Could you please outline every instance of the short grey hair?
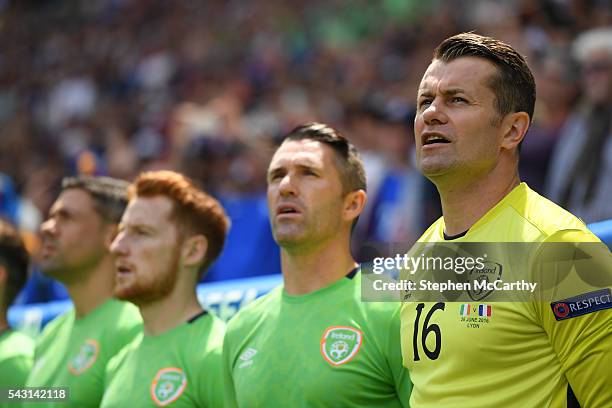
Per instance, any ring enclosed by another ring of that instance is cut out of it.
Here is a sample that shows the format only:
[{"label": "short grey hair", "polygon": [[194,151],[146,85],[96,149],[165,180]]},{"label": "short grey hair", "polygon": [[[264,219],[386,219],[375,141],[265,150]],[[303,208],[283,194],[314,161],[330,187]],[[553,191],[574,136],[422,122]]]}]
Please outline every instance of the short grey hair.
[{"label": "short grey hair", "polygon": [[593,52],[598,50],[607,51],[610,56],[612,56],[612,28],[599,28],[595,29],[589,30],[579,35],[572,45],[572,54],[575,59],[581,63],[585,61]]}]

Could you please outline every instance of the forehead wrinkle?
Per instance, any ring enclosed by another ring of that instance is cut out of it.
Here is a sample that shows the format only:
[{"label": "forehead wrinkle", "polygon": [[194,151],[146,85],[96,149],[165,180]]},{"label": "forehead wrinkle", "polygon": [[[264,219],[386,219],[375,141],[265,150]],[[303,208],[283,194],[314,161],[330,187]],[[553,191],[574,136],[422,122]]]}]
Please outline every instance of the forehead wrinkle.
[{"label": "forehead wrinkle", "polygon": [[[446,85],[451,88],[462,88],[459,86],[448,86],[447,83],[451,81],[460,83],[471,80],[480,83],[484,85],[488,85],[489,81],[494,78],[498,72],[496,65],[484,58],[468,56],[461,57],[447,61],[437,59],[432,61],[425,73],[422,79],[421,85],[426,85],[430,82],[437,82],[437,86],[442,86]],[[485,64],[478,67],[480,69],[468,68],[465,65],[483,64]],[[455,65],[455,69],[448,69],[450,65]],[[487,75],[483,75],[484,71],[489,71]]]},{"label": "forehead wrinkle", "polygon": [[[317,168],[322,168],[324,165],[323,157],[317,157],[315,152],[305,151],[307,152],[302,151],[290,155],[290,152],[281,152],[281,155],[274,158],[268,171],[270,173],[285,169],[289,166]],[[283,156],[291,155],[288,157],[283,157]]]}]

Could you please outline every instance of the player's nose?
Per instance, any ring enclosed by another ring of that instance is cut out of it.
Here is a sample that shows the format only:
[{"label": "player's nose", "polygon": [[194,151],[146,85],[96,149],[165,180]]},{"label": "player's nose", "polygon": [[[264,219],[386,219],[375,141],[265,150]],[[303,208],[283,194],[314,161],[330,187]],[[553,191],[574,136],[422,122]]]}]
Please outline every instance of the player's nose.
[{"label": "player's nose", "polygon": [[298,191],[297,187],[295,183],[295,179],[289,172],[280,180],[279,187],[279,194],[282,196],[298,196]]},{"label": "player's nose", "polygon": [[422,117],[425,124],[429,126],[446,123],[448,121],[448,117],[446,113],[442,102],[439,98],[435,98],[424,110],[422,113]]}]

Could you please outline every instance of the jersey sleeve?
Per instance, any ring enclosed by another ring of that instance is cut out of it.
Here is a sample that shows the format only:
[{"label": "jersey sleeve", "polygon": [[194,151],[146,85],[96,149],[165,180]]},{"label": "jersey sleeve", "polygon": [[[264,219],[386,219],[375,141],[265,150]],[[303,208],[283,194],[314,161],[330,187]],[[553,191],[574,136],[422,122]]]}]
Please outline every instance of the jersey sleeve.
[{"label": "jersey sleeve", "polygon": [[610,295],[612,278],[612,260],[609,249],[600,242],[593,242],[597,238],[585,231],[562,231],[550,237],[546,242],[563,243],[577,243],[574,257],[579,261],[571,263],[571,268],[567,268],[567,262],[556,271],[560,277],[555,283],[559,289],[550,293],[551,298],[534,303],[538,319],[560,361],[571,389],[582,406],[591,407],[606,406],[612,399],[612,376],[604,374],[610,372],[610,365],[612,361],[612,300]]},{"label": "jersey sleeve", "polygon": [[409,407],[409,403],[412,386],[408,370],[403,365],[401,348],[400,317],[400,307],[397,307],[394,312],[390,321],[389,336],[387,348],[387,357],[397,394],[402,407]]}]

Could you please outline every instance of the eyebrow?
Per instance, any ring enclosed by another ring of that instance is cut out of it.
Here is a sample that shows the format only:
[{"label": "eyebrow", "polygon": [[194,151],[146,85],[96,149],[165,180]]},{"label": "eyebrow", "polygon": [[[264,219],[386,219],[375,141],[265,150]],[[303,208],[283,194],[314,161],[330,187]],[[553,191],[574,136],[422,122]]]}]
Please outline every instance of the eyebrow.
[{"label": "eyebrow", "polygon": [[139,230],[147,232],[152,233],[156,232],[156,229],[152,226],[140,223],[124,224],[126,223],[121,222],[118,226],[118,230],[121,231],[128,229],[131,230]]},{"label": "eyebrow", "polygon": [[48,217],[60,216],[69,217],[73,216],[79,212],[77,210],[76,212],[73,210],[62,207],[60,208],[52,209],[49,212]]},{"label": "eyebrow", "polygon": [[278,167],[272,168],[268,170],[267,175],[267,177],[270,177],[286,171],[285,168],[285,167],[280,166]]},{"label": "eyebrow", "polygon": [[[298,163],[294,165],[299,169],[320,170],[321,170],[321,165],[320,167],[317,163],[311,162],[306,163]],[[279,167],[275,167],[268,170],[268,176],[274,175],[282,172],[286,172],[286,167],[284,166],[277,166]]]},{"label": "eyebrow", "polygon": [[458,87],[456,88],[451,88],[447,89],[442,92],[443,95],[454,95],[460,93],[466,93],[466,91],[462,88],[458,88]]},{"label": "eyebrow", "polygon": [[[466,93],[466,91],[462,88],[455,87],[447,89],[446,89],[441,92],[441,94],[445,96],[454,95],[460,93]],[[428,90],[424,90],[426,91],[419,92],[418,97],[424,97],[431,96],[434,94],[430,91]]]},{"label": "eyebrow", "polygon": [[300,163],[296,165],[296,167],[303,170],[303,169],[314,170],[321,170],[319,169],[323,168],[316,163],[312,163],[311,162],[307,163]]}]

